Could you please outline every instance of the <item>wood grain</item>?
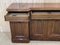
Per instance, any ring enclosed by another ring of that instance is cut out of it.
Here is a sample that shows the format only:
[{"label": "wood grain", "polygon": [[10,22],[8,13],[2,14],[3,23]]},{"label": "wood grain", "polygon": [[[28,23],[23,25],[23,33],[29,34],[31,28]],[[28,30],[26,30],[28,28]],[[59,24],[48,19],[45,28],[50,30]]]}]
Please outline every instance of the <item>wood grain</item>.
[{"label": "wood grain", "polygon": [[60,10],[60,3],[14,3],[10,5],[7,9],[8,12],[12,11],[16,12],[17,11],[18,12],[23,11],[27,12],[25,11],[36,10]]},{"label": "wood grain", "polygon": [[14,42],[19,43],[17,42],[21,43],[25,42],[23,43],[28,42],[29,42],[29,27],[28,29],[29,25],[28,27],[28,22],[10,22],[11,32],[12,38],[12,42]]},{"label": "wood grain", "polygon": [[[23,42],[29,42],[31,40],[51,40],[60,41],[60,3],[15,3],[11,4],[7,9],[8,13],[9,14],[5,15],[5,19],[6,21],[10,21],[11,33],[12,38],[11,36],[12,39],[12,42],[17,42],[15,43],[20,42],[18,43]],[[52,11],[53,9],[54,11],[55,12]],[[50,10],[52,12],[49,12]],[[48,9],[49,11],[47,11]]]},{"label": "wood grain", "polygon": [[29,20],[28,21],[29,17],[29,14],[27,13],[28,14],[24,13],[7,13],[9,14],[5,15],[5,20],[8,21],[13,21],[18,22],[16,21],[24,22],[28,22]]},{"label": "wood grain", "polygon": [[47,21],[39,20],[40,21],[36,20],[31,21],[31,22],[30,26],[31,24],[30,29],[31,27],[30,34],[31,34],[30,37],[31,39],[40,40],[44,40],[42,39],[46,40],[47,27],[48,27],[47,24],[48,22]]},{"label": "wood grain", "polygon": [[34,19],[60,19],[60,13],[54,12],[56,13],[50,12],[51,13],[47,12],[35,12],[33,13],[32,11],[32,15],[31,18]]}]

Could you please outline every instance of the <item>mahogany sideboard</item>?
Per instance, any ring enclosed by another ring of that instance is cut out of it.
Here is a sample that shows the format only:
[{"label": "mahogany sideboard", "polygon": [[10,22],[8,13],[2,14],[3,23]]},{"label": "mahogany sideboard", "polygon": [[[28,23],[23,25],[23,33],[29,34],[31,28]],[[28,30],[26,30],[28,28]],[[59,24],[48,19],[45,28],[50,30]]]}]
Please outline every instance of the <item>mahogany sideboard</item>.
[{"label": "mahogany sideboard", "polygon": [[38,40],[51,41],[60,41],[60,5],[58,2],[57,4],[53,3],[15,3],[11,4],[7,9],[7,13],[8,12],[5,16],[5,20],[10,22],[11,34],[11,36],[12,42],[17,43],[23,42],[24,43],[29,42],[31,40]]}]

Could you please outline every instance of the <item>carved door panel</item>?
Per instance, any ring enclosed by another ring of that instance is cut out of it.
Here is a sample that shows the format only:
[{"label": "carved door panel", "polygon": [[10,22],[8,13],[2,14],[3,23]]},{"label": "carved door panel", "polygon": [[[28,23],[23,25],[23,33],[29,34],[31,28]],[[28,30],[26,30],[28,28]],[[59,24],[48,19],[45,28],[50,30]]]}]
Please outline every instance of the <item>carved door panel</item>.
[{"label": "carved door panel", "polygon": [[12,41],[15,42],[29,42],[29,28],[28,30],[29,26],[28,28],[28,22],[10,22],[11,29],[12,35]]},{"label": "carved door panel", "polygon": [[47,36],[47,34],[48,24],[47,26],[48,22],[43,20],[33,20],[32,22],[31,20],[31,24],[30,29],[31,27],[30,32],[30,37],[31,39],[40,40],[46,40]]},{"label": "carved door panel", "polygon": [[60,21],[58,20],[51,20],[53,21],[49,21],[48,27],[49,25],[48,30],[48,40],[60,40]]}]

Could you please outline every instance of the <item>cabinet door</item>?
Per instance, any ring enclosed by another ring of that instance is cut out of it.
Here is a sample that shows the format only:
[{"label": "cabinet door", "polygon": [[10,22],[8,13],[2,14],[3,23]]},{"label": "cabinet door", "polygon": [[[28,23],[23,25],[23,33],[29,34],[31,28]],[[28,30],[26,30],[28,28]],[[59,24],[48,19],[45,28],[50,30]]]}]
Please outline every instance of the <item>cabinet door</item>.
[{"label": "cabinet door", "polygon": [[49,25],[48,30],[48,40],[60,40],[60,20],[51,20],[50,22],[49,20],[48,27]]},{"label": "cabinet door", "polygon": [[48,22],[43,20],[32,20],[30,26],[30,37],[31,39],[40,40],[46,40],[47,36],[47,34],[48,24],[47,26]]},{"label": "cabinet door", "polygon": [[12,35],[12,41],[15,42],[29,42],[29,31],[28,26],[29,28],[28,23],[29,22],[10,22],[11,29]]}]

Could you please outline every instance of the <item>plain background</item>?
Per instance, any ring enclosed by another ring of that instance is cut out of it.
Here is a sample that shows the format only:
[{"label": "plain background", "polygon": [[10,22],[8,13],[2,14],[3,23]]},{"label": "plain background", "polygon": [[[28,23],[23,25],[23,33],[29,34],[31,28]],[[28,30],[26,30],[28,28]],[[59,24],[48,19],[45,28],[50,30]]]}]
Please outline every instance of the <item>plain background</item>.
[{"label": "plain background", "polygon": [[12,3],[60,3],[60,0],[0,0],[0,32],[10,32],[9,22],[4,20],[4,16],[6,15],[7,11],[6,10],[8,6]]}]

